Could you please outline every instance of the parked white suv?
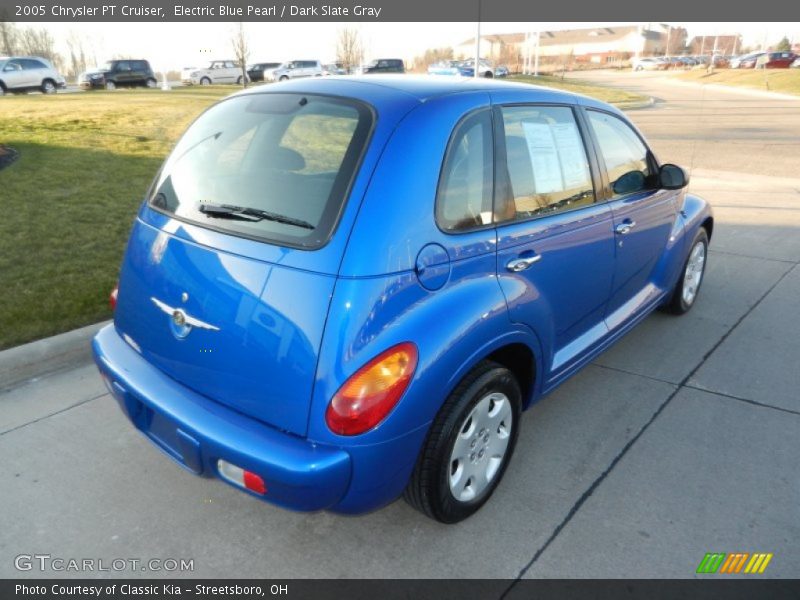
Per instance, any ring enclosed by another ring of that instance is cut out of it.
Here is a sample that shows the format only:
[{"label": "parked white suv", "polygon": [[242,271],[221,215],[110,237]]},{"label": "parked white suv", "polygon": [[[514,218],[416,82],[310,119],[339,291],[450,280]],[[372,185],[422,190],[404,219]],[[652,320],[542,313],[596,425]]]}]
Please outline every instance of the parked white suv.
[{"label": "parked white suv", "polygon": [[242,73],[242,68],[236,64],[234,60],[213,60],[205,67],[182,72],[182,82],[187,85],[234,84],[242,84],[247,75]]},{"label": "parked white suv", "polygon": [[66,87],[66,81],[51,64],[48,60],[40,57],[0,57],[0,95],[7,93],[25,92],[35,90],[39,90],[44,93],[55,93],[58,88]]},{"label": "parked white suv", "polygon": [[323,70],[319,60],[296,60],[283,63],[275,69],[264,72],[264,81],[281,81],[296,78],[318,76],[322,76]]}]

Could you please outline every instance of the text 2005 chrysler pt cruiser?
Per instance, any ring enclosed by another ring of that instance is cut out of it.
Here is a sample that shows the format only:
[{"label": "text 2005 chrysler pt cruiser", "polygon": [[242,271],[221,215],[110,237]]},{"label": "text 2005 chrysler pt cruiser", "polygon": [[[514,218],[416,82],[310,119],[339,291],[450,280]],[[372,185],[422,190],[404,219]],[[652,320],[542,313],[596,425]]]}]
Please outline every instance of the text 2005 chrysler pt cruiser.
[{"label": "text 2005 chrysler pt cruiser", "polygon": [[194,473],[219,477],[257,497],[294,509],[360,513],[383,505],[403,494],[414,507],[442,522],[456,522],[475,512],[491,496],[511,458],[524,410],[612,344],[657,307],[683,314],[696,302],[714,222],[708,204],[685,191],[687,177],[680,167],[659,163],[639,133],[618,110],[591,99],[537,87],[486,81],[372,77],[297,81],[241,92],[214,105],[192,124],[164,164],[137,216],[114,294],[115,320],[94,338],[94,354],[105,381],[131,422],[173,459]]}]

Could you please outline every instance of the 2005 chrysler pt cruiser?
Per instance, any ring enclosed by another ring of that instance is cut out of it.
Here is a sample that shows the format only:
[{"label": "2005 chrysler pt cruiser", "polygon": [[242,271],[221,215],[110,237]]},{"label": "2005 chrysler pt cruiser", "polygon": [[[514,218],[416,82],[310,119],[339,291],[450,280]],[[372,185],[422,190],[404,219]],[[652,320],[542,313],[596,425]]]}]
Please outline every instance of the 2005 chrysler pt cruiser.
[{"label": "2005 chrysler pt cruiser", "polygon": [[679,166],[659,163],[637,129],[615,108],[588,98],[532,86],[477,80],[373,77],[296,81],[241,92],[213,105],[190,126],[160,170],[136,219],[113,297],[114,320],[93,341],[95,359],[108,386],[131,422],[164,452],[193,473],[220,478],[260,498],[294,509],[357,513],[381,507],[403,494],[413,507],[442,522],[458,522],[481,508],[496,488],[512,456],[524,409],[572,375],[658,307],[682,314],[696,303],[714,222],[707,202],[686,192],[687,176]]}]

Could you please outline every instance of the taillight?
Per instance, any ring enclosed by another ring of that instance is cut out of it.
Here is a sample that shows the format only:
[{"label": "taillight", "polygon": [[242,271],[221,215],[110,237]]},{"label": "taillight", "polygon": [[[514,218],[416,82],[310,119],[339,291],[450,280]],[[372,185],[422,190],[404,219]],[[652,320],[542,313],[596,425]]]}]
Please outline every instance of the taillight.
[{"label": "taillight", "polygon": [[395,406],[406,389],[416,369],[418,356],[416,346],[408,341],[386,350],[361,368],[349,378],[334,396],[326,410],[326,422],[332,432],[342,435],[357,435],[372,428],[382,421]]},{"label": "taillight", "polygon": [[109,303],[112,310],[115,310],[117,304],[118,290],[118,284],[115,285],[110,294],[109,299]]}]

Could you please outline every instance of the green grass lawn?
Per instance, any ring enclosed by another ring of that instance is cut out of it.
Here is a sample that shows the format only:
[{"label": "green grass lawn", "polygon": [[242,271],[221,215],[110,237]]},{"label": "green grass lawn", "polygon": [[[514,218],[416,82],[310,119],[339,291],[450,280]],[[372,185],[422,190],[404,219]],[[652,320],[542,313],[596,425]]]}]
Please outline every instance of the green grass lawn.
[{"label": "green grass lawn", "polygon": [[0,142],[19,150],[19,159],[0,173],[0,349],[86,325],[110,317],[107,296],[116,279],[120,261],[135,212],[165,155],[187,124],[212,102],[236,90],[231,86],[178,89],[168,92],[148,90],[0,97]]},{"label": "green grass lawn", "polygon": [[800,95],[800,69],[792,69],[717,69],[709,74],[704,70],[689,71],[678,75],[679,79],[701,83],[711,83],[750,88],[790,94]]},{"label": "green grass lawn", "polygon": [[[116,280],[119,266],[134,215],[161,163],[188,123],[216,100],[237,90],[231,86],[211,86],[199,88],[178,88],[167,93],[159,90],[126,90],[72,94],[11,96],[0,98],[0,143],[19,150],[19,159],[0,173],[0,350],[109,318],[108,295]],[[642,99],[637,94],[550,77],[539,77],[534,82],[590,95],[613,103]]]},{"label": "green grass lawn", "polygon": [[558,76],[539,75],[535,77],[531,75],[511,75],[508,80],[544,86],[575,93],[586,95],[608,103],[622,104],[649,100],[647,96],[617,88],[601,86],[577,79],[563,79]]}]

